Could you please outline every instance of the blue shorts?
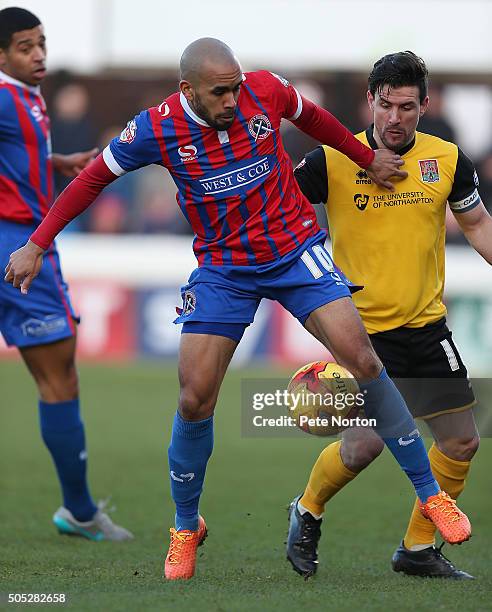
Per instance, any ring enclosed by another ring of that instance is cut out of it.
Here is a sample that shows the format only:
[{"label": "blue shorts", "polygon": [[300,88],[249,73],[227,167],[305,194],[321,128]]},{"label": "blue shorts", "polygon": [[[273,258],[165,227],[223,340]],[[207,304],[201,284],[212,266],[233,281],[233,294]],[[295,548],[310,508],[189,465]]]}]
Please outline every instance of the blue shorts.
[{"label": "blue shorts", "polygon": [[[239,340],[241,336],[220,332],[229,326],[233,329],[238,329],[237,324],[242,324],[242,332],[252,322],[261,300],[265,298],[277,301],[304,325],[311,312],[330,302],[350,295],[361,287],[353,286],[334,264],[330,255],[324,247],[325,232],[319,232],[299,248],[272,262],[255,266],[202,266],[193,271],[187,284],[181,290],[183,305],[182,309],[178,309],[179,316],[174,322],[184,324],[182,332],[187,333],[214,333],[209,323],[218,323],[216,335],[225,335]],[[195,325],[199,322],[207,326]]]},{"label": "blue shorts", "polygon": [[68,293],[68,289],[61,272],[59,258],[56,248],[52,246],[45,254],[41,271],[32,284],[27,295],[22,294],[10,284],[3,281],[3,272],[8,262],[11,253],[25,244],[34,230],[34,226],[0,220],[0,271],[2,275],[0,282],[0,331],[8,345],[14,345],[20,348],[51,343],[72,336],[75,331],[75,321],[79,321],[74,313]]}]

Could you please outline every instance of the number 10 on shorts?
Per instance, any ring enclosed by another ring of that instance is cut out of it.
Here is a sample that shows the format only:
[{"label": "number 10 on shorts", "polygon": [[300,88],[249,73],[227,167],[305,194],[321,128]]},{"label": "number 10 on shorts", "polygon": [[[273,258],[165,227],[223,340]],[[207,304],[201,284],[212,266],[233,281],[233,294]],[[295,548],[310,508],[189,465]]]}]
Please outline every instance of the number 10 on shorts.
[{"label": "number 10 on shorts", "polygon": [[322,245],[318,244],[313,246],[311,250],[314,256],[314,258],[308,250],[306,250],[301,254],[301,259],[315,279],[318,279],[322,277],[324,273],[322,269],[330,273],[331,277],[335,280],[341,281],[340,276],[335,271],[333,262],[329,254]]}]

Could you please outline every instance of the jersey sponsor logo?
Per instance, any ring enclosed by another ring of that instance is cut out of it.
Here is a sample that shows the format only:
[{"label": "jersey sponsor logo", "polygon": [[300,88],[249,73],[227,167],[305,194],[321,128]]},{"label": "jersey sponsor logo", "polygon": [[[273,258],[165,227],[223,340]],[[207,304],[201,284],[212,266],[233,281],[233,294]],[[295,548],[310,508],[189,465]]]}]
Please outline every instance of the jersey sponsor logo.
[{"label": "jersey sponsor logo", "polygon": [[473,178],[475,186],[478,188],[479,186],[479,180],[478,175],[475,169],[474,171]]},{"label": "jersey sponsor logo", "polygon": [[270,173],[274,165],[273,156],[265,156],[261,158],[255,158],[246,165],[240,165],[228,171],[218,174],[214,174],[197,181],[200,195],[216,195],[224,193],[227,195],[234,195],[234,191],[240,191],[245,187],[254,183],[263,182]]},{"label": "jersey sponsor logo", "polygon": [[303,167],[306,163],[306,159],[305,158],[296,166],[295,170],[297,170]]},{"label": "jersey sponsor logo", "polygon": [[366,209],[369,199],[369,195],[367,194],[363,194],[359,193],[354,195],[353,199],[356,206],[359,210],[363,211]]},{"label": "jersey sponsor logo", "polygon": [[128,122],[126,127],[123,130],[120,135],[119,142],[129,144],[134,141],[136,136],[137,126],[135,119]]},{"label": "jersey sponsor logo", "polygon": [[193,145],[185,145],[178,148],[178,153],[183,163],[189,162],[195,160],[197,157],[198,152],[197,148]]},{"label": "jersey sponsor logo", "polygon": [[372,184],[372,182],[369,178],[366,171],[362,169],[360,169],[356,174],[356,178],[355,183],[358,184]]},{"label": "jersey sponsor logo", "polygon": [[421,176],[421,181],[428,183],[440,182],[438,163],[436,159],[428,159],[426,160],[419,160],[419,165]]},{"label": "jersey sponsor logo", "polygon": [[37,338],[52,335],[50,334],[55,334],[63,330],[67,325],[66,319],[57,315],[47,315],[44,319],[32,318],[27,319],[21,326],[21,329],[24,336]]},{"label": "jersey sponsor logo", "polygon": [[261,114],[257,114],[250,119],[248,123],[248,127],[250,134],[254,137],[255,141],[262,140],[266,139],[273,131],[270,121],[266,115]]}]

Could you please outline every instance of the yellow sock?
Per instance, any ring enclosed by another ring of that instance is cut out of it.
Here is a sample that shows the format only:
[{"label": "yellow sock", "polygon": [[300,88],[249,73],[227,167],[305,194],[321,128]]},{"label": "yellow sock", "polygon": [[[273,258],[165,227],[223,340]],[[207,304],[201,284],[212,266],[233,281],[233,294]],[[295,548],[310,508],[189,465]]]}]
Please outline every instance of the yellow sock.
[{"label": "yellow sock", "polygon": [[[465,480],[470,467],[470,461],[458,461],[450,458],[443,454],[434,443],[428,453],[432,471],[441,489],[450,495],[451,498],[456,499],[463,490],[465,486]],[[429,520],[424,518],[419,509],[418,500],[416,500],[404,540],[404,545],[408,549],[414,546],[431,545],[435,543],[435,525]]]},{"label": "yellow sock", "polygon": [[311,512],[318,515],[323,514],[325,503],[330,499],[349,482],[354,479],[357,474],[351,471],[343,464],[340,453],[341,440],[331,444],[322,451],[317,460],[313,468],[306,488],[303,497],[299,500],[301,504]]}]

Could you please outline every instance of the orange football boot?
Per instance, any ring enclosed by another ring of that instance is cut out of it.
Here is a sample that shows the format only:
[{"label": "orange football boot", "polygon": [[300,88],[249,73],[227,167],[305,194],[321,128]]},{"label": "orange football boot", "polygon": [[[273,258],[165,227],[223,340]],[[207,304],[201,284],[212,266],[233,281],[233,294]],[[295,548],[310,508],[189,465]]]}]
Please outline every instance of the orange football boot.
[{"label": "orange football boot", "polygon": [[420,503],[420,510],[423,516],[432,521],[445,541],[450,544],[459,544],[467,540],[471,537],[471,526],[468,517],[457,507],[456,502],[445,491],[440,491],[439,493],[428,498],[426,504]]},{"label": "orange football boot", "polygon": [[197,547],[202,545],[207,535],[207,528],[204,519],[200,515],[197,531],[183,530],[178,531],[174,528],[170,528],[171,539],[169,548],[165,562],[165,578],[169,580],[185,579],[189,579],[193,577],[195,571]]}]

